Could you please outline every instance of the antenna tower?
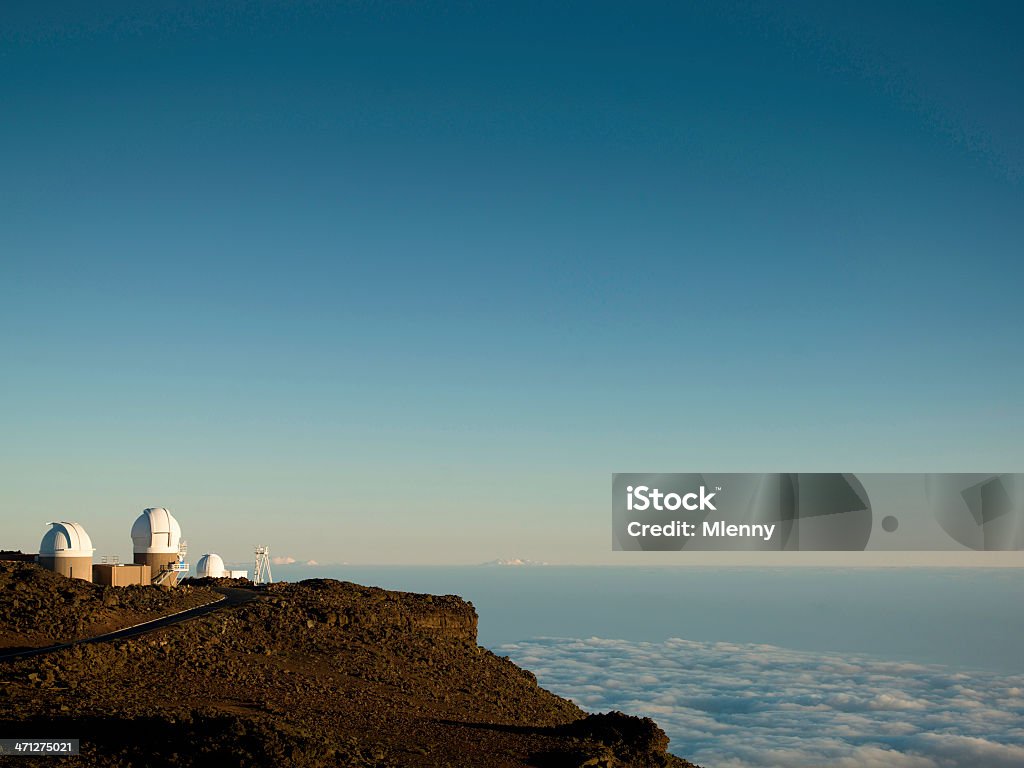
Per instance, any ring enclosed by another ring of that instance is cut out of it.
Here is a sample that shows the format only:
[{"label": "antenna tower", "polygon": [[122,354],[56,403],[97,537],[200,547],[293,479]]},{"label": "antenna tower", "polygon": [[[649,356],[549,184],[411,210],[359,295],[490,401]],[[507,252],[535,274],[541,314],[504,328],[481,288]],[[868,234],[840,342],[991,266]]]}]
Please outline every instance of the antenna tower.
[{"label": "antenna tower", "polygon": [[269,552],[269,546],[257,546],[255,550],[254,578],[253,581],[254,585],[268,584],[273,582],[271,571],[271,564]]}]

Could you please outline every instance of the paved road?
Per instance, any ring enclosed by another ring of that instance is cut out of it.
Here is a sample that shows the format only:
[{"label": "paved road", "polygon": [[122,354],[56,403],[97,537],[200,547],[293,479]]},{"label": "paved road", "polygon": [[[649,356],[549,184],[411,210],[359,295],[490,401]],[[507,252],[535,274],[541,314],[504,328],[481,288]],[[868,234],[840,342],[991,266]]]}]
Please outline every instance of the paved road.
[{"label": "paved road", "polygon": [[10,662],[16,660],[49,653],[77,645],[115,641],[134,637],[148,633],[164,627],[190,620],[230,606],[242,604],[256,598],[256,593],[251,590],[231,587],[213,587],[223,596],[216,601],[177,613],[148,621],[134,626],[95,636],[74,641],[38,648],[25,650],[0,656],[0,662]]}]

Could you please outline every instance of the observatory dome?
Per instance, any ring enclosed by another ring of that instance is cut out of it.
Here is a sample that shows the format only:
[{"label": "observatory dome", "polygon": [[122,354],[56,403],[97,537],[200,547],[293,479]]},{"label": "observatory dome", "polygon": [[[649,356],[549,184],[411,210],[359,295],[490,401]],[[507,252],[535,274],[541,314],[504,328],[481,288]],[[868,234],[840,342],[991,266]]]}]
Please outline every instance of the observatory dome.
[{"label": "observatory dome", "polygon": [[164,508],[147,508],[136,520],[132,526],[131,535],[135,553],[140,554],[165,553],[177,553],[181,536],[181,527],[169,511]]},{"label": "observatory dome", "polygon": [[200,558],[196,565],[197,577],[202,578],[206,577],[219,578],[226,577],[228,574],[224,566],[224,561],[218,554],[212,553],[207,553]]},{"label": "observatory dome", "polygon": [[82,525],[76,522],[61,521],[63,522],[51,522],[51,529],[44,534],[39,549],[39,555],[47,557],[92,557],[94,550],[90,538]]}]

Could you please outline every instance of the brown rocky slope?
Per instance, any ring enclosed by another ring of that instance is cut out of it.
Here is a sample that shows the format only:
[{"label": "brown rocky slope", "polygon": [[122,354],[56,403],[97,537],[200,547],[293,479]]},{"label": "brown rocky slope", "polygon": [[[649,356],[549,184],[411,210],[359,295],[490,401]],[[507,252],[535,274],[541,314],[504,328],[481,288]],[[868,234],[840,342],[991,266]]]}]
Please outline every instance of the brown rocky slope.
[{"label": "brown rocky slope", "polygon": [[[80,646],[0,665],[0,737],[80,738],[83,757],[47,760],[78,766],[304,766],[501,768],[575,766],[598,768],[685,768],[692,765],[665,752],[669,740],[653,721],[615,713],[587,716],[573,704],[540,688],[532,674],[476,645],[476,613],[472,606],[456,597],[393,592],[327,579],[250,589],[252,600],[128,640]],[[191,588],[205,591],[219,586],[206,581]],[[1,590],[0,603],[9,602],[9,590]]]},{"label": "brown rocky slope", "polygon": [[0,561],[0,653],[22,648],[40,647],[96,635],[126,627],[161,616],[216,601],[221,597],[208,586],[182,586],[176,589],[145,586],[117,587],[102,586],[77,579],[67,578],[33,564]]}]

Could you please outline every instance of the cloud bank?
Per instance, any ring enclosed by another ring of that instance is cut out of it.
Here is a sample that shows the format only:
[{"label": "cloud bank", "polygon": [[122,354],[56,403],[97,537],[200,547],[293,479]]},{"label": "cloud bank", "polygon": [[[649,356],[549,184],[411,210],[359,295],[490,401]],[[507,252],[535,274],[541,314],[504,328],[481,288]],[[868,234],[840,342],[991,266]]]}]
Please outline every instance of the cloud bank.
[{"label": "cloud bank", "polygon": [[271,564],[280,566],[289,565],[300,564],[308,566],[316,566],[320,564],[316,559],[311,559],[301,562],[294,557],[290,556],[275,556],[271,558]]},{"label": "cloud bank", "polygon": [[862,768],[1019,768],[1024,765],[1024,675],[1007,676],[984,672],[961,672],[942,667],[788,650],[776,646],[698,642],[676,639],[652,643],[591,638],[584,640],[542,638],[503,646],[498,650],[537,674],[540,684],[592,711],[620,710],[654,717],[672,738],[671,752],[712,768],[759,768],[764,766]]}]

